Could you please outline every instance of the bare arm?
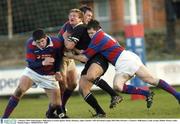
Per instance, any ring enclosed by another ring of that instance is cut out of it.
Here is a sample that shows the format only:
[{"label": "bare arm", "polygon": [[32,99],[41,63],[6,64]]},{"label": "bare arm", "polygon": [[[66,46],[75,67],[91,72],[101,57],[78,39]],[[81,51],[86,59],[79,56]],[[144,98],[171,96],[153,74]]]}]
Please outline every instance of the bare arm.
[{"label": "bare arm", "polygon": [[76,55],[71,52],[66,52],[64,53],[66,57],[79,61],[84,62],[86,63],[88,60],[88,59],[84,54],[80,54]]}]

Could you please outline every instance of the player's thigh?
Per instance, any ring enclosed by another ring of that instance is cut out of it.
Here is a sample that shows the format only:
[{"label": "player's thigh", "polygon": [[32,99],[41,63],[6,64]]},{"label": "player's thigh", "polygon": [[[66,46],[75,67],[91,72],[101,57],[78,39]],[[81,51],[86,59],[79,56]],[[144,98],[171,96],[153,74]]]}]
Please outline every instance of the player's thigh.
[{"label": "player's thigh", "polygon": [[130,79],[131,79],[131,76],[129,74],[125,73],[116,73],[114,77],[113,84],[114,89],[118,91],[123,91],[123,87],[126,82]]},{"label": "player's thigh", "polygon": [[157,85],[157,83],[159,79],[154,76],[148,69],[145,65],[141,65],[143,66],[140,66],[138,70],[136,71],[136,75],[145,82],[146,82],[153,85]]},{"label": "player's thigh", "polygon": [[67,83],[68,87],[72,89],[76,87],[77,83],[77,79],[78,75],[76,66],[74,61],[71,61],[71,63],[69,63],[66,74],[67,78]]},{"label": "player's thigh", "polygon": [[88,76],[86,78],[90,80],[88,81],[94,81],[96,78],[101,76],[104,72],[103,68],[98,64],[96,63],[92,63],[88,69],[87,72],[86,76]]},{"label": "player's thigh", "polygon": [[19,80],[19,84],[14,93],[14,95],[18,97],[22,97],[27,90],[31,87],[33,83],[31,79],[27,76],[25,76],[23,75]]}]

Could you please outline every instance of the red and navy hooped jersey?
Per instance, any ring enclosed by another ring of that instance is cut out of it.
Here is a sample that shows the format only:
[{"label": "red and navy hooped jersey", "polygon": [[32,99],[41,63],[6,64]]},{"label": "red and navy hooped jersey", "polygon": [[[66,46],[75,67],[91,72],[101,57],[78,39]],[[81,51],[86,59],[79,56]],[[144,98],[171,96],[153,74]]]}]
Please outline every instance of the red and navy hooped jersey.
[{"label": "red and navy hooped jersey", "polygon": [[[47,46],[43,49],[37,47],[35,42],[31,37],[26,43],[26,60],[28,64],[27,67],[28,67],[36,72],[41,75],[52,75],[59,71],[61,62],[62,62],[63,52],[64,45],[63,44],[63,40],[62,42],[59,38],[53,37],[48,37]],[[42,62],[46,57],[51,57],[55,59],[55,63],[54,61],[53,65],[44,66],[43,67]]]},{"label": "red and navy hooped jersey", "polygon": [[115,64],[117,60],[117,59],[120,55],[124,49],[123,47],[119,45],[117,41],[103,31],[101,30],[99,30],[99,31],[95,33],[95,34],[91,40],[91,42],[88,47],[83,53],[86,57],[90,59],[92,57],[97,53],[99,53],[103,55],[111,64],[115,65]]},{"label": "red and navy hooped jersey", "polygon": [[71,34],[73,30],[73,28],[69,22],[68,20],[65,24],[64,22],[64,25],[63,25],[58,33],[58,38],[62,41],[64,41],[63,35],[65,31],[66,33],[66,31]]}]

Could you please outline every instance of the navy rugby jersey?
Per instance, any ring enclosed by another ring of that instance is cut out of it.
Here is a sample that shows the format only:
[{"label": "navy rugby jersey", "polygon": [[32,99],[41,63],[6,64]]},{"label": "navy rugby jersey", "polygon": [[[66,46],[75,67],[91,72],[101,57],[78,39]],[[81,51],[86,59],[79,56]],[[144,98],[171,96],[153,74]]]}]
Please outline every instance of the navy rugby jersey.
[{"label": "navy rugby jersey", "polygon": [[[47,46],[43,49],[41,49],[35,45],[37,44],[35,42],[31,37],[26,43],[26,60],[28,64],[27,67],[33,70],[39,74],[42,75],[54,75],[55,73],[55,72],[59,71],[60,67],[60,64],[62,60],[63,52],[63,41],[62,41],[58,38],[52,37],[48,37],[48,42]],[[42,62],[46,57],[52,57],[56,60],[55,61],[53,65],[44,66],[43,67]]]}]

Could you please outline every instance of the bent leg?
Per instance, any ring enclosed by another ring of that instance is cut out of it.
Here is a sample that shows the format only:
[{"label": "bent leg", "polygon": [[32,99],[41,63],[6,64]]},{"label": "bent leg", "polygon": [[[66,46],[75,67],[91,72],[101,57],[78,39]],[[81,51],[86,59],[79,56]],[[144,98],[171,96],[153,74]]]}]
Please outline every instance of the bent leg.
[{"label": "bent leg", "polygon": [[98,78],[101,77],[103,75],[104,71],[103,69],[99,64],[93,63],[89,68],[87,72],[87,78],[88,76],[89,80],[92,80],[92,82],[106,92],[111,96],[111,98],[119,95],[109,86],[109,85],[105,80]]},{"label": "bent leg", "polygon": [[105,113],[98,103],[96,99],[90,91],[90,90],[93,85],[92,83],[87,80],[86,76],[81,76],[79,83],[79,90],[83,97],[86,102],[95,110],[97,115],[100,115],[105,116]]},{"label": "bent leg", "polygon": [[66,85],[67,86],[66,89],[64,91],[62,98],[62,105],[64,108],[65,110],[65,106],[68,100],[72,94],[77,85],[77,75],[78,77],[76,66],[74,60],[70,62],[67,68],[66,75],[66,82],[67,80]]}]

